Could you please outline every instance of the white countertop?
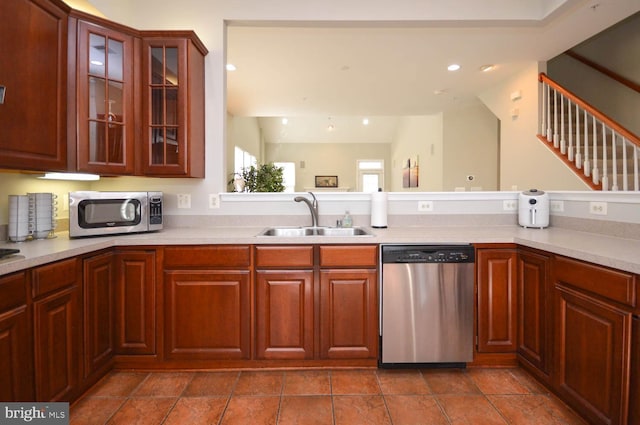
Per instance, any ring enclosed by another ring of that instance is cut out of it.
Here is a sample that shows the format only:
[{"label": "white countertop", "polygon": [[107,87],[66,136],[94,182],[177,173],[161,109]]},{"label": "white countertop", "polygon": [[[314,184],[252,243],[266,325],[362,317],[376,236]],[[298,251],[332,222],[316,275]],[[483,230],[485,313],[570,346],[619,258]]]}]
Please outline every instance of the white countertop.
[{"label": "white countertop", "polygon": [[619,238],[552,227],[545,229],[526,229],[513,225],[499,226],[481,226],[398,227],[383,229],[370,229],[374,235],[369,237],[337,237],[317,236],[295,237],[260,237],[256,236],[263,228],[257,227],[173,228],[151,233],[77,239],[70,239],[67,233],[58,233],[55,238],[17,243],[3,243],[0,247],[21,249],[19,254],[0,260],[0,275],[115,246],[142,246],[208,244],[325,244],[346,243],[357,244],[434,243],[438,244],[453,243],[514,243],[622,270],[640,274],[640,240]]}]

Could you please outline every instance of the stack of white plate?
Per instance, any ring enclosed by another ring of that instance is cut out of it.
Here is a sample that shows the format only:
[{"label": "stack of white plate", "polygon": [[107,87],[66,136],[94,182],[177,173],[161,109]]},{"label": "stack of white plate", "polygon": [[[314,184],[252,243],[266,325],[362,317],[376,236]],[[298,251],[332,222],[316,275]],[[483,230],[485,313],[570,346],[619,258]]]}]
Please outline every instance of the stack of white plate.
[{"label": "stack of white plate", "polygon": [[56,195],[52,193],[28,193],[29,203],[29,224],[30,232],[34,239],[43,239],[48,237],[53,231],[55,229],[57,208],[56,207]]},{"label": "stack of white plate", "polygon": [[29,235],[29,225],[30,221],[29,204],[29,197],[25,195],[9,195],[9,213],[8,236],[10,241],[18,242],[25,241]]}]

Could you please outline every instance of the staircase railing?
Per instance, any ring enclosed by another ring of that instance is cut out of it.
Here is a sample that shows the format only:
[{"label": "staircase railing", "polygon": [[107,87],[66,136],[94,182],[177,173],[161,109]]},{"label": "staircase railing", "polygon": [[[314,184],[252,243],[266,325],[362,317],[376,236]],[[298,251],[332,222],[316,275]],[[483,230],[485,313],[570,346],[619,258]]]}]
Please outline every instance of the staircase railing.
[{"label": "staircase railing", "polygon": [[541,107],[539,139],[543,141],[594,190],[631,191],[640,191],[640,138],[629,131],[572,93],[563,88],[543,73],[539,74]]}]

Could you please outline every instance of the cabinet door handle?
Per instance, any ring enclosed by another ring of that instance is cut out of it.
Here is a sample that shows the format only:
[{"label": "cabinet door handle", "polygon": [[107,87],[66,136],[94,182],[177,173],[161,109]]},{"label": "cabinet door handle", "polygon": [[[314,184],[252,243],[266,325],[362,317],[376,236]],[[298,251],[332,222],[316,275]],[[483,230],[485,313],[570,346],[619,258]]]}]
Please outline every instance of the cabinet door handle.
[{"label": "cabinet door handle", "polygon": [[4,85],[0,85],[0,104],[2,104],[4,103],[6,88]]}]

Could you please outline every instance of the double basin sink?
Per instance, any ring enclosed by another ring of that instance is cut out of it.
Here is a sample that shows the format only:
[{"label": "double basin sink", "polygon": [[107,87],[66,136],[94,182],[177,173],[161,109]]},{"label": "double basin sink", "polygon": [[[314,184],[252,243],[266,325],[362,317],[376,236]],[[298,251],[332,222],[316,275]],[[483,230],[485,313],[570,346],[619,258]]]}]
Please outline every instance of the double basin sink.
[{"label": "double basin sink", "polygon": [[271,227],[262,231],[258,236],[285,237],[325,236],[347,237],[352,236],[374,236],[371,232],[364,228],[360,227],[351,227],[347,228],[337,227]]}]

